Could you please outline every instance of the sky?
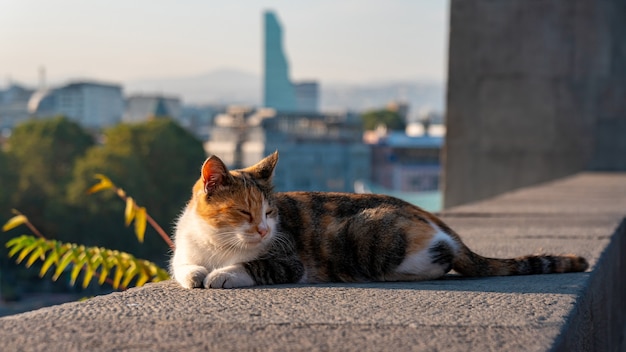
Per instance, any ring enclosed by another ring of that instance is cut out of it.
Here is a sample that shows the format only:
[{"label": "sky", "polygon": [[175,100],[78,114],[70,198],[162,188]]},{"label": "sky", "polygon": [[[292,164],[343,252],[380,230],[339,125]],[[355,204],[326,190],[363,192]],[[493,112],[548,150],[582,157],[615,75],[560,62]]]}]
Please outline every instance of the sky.
[{"label": "sky", "polygon": [[119,83],[142,79],[192,76],[220,69],[234,69],[261,75],[263,31],[262,15],[265,10],[274,10],[283,26],[283,43],[290,66],[291,78],[296,80],[313,79],[327,83],[366,83],[418,79],[444,82],[447,70],[448,0],[331,0],[272,1],[150,0],[0,0],[0,87],[12,81],[30,85],[37,84],[39,67],[45,67],[48,85],[74,79],[90,79]]}]

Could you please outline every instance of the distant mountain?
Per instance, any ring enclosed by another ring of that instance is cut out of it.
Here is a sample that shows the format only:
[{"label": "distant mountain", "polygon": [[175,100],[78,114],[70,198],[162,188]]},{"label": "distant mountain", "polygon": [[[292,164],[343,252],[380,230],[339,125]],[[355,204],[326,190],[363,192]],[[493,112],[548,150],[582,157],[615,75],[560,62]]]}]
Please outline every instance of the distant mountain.
[{"label": "distant mountain", "polygon": [[[124,83],[126,94],[146,93],[156,93],[179,96],[185,104],[243,104],[257,106],[261,103],[262,91],[262,84],[261,77],[255,74],[233,69],[222,69],[194,76],[165,78],[155,78],[132,81]],[[428,108],[435,111],[444,111],[445,87],[443,83],[415,80],[388,82],[379,82],[360,84],[320,83],[320,107],[322,111],[337,110],[347,110],[359,111],[382,107],[391,101],[406,101],[410,106],[412,115],[422,108]]]},{"label": "distant mountain", "polygon": [[385,106],[392,101],[403,101],[408,103],[410,108],[409,115],[415,115],[419,110],[426,109],[438,112],[443,112],[445,101],[445,87],[443,83],[416,80],[414,81],[356,84],[337,84],[321,85],[321,104],[323,110],[334,110],[347,108],[351,110],[358,111],[380,108]]},{"label": "distant mountain", "polygon": [[194,76],[165,78],[153,78],[133,81],[125,83],[126,94],[149,93],[156,93],[179,96],[185,104],[189,103],[198,104],[236,104],[259,105],[261,100],[261,78],[254,74],[232,69],[222,69]]}]

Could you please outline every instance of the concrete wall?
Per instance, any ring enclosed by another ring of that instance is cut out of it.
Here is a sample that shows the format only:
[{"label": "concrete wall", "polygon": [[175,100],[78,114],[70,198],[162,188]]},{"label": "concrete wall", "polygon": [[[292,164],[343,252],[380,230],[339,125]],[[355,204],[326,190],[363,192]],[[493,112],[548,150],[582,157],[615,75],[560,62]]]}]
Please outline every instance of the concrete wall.
[{"label": "concrete wall", "polygon": [[448,207],[490,197],[503,192],[572,174],[583,169],[602,170],[626,170],[626,2],[622,0],[587,1],[581,0],[532,1],[524,0],[451,0],[447,116],[447,139],[444,151],[444,206]]}]

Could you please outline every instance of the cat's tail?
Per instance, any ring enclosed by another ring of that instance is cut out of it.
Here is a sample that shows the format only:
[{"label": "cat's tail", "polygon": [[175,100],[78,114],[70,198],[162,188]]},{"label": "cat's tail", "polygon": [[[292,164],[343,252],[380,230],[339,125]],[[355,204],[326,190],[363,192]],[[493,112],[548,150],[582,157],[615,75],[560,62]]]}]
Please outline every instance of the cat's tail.
[{"label": "cat's tail", "polygon": [[579,272],[585,271],[589,266],[585,258],[571,254],[565,255],[529,255],[517,258],[507,259],[487,258],[473,252],[467,246],[462,245],[452,263],[452,268],[457,272],[463,275],[476,277],[487,276],[497,276],[520,275]]}]

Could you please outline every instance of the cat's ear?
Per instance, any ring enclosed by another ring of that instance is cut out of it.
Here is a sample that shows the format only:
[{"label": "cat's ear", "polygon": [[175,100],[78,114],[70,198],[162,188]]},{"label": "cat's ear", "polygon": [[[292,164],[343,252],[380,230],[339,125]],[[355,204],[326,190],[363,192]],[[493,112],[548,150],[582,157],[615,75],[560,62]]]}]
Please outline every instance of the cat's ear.
[{"label": "cat's ear", "polygon": [[230,179],[230,175],[228,170],[225,164],[216,156],[212,154],[204,163],[202,167],[201,174],[204,185],[204,190],[206,194],[210,193],[218,187],[227,185]]},{"label": "cat's ear", "polygon": [[273,173],[278,161],[278,151],[275,152],[263,159],[261,161],[245,170],[246,171],[252,174],[255,178],[268,181],[272,179]]}]

